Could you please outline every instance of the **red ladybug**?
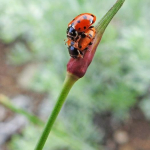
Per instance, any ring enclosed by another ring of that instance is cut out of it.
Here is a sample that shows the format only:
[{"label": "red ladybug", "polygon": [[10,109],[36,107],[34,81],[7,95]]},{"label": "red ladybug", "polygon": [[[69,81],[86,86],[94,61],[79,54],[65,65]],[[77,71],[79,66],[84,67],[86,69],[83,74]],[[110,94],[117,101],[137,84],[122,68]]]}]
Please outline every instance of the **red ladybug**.
[{"label": "red ladybug", "polygon": [[68,39],[69,39],[76,42],[77,41],[79,41],[81,37],[85,36],[84,33],[96,20],[96,16],[92,14],[88,13],[85,13],[81,14],[74,18],[68,25],[67,31],[67,35]]},{"label": "red ladybug", "polygon": [[84,51],[83,53],[83,51],[87,50],[89,45],[92,45],[92,40],[94,39],[96,32],[95,28],[92,26],[90,27],[89,28],[89,29],[85,31],[85,37],[83,37],[77,42],[79,43],[73,42],[75,41],[69,40],[67,42],[68,46],[68,50],[71,57],[76,58],[80,57],[83,58]]}]

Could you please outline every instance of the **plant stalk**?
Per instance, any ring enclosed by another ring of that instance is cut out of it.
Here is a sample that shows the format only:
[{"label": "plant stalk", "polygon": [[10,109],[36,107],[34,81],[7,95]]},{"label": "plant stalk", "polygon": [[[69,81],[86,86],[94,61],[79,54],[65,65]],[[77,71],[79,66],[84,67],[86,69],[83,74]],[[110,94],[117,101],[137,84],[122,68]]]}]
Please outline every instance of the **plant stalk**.
[{"label": "plant stalk", "polygon": [[74,84],[78,79],[79,78],[71,74],[67,73],[62,89],[59,96],[58,97],[56,104],[50,116],[49,117],[47,122],[37,144],[34,150],[42,150],[44,146],[49,134],[54,123],[63,105],[68,94],[70,90]]}]

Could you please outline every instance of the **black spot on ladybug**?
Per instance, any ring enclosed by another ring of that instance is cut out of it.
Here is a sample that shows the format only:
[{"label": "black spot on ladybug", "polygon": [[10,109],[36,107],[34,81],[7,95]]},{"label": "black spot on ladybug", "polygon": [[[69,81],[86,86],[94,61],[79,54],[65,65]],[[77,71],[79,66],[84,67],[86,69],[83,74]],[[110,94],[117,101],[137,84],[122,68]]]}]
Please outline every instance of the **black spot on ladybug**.
[{"label": "black spot on ladybug", "polygon": [[95,27],[93,26],[88,27],[91,29]]},{"label": "black spot on ladybug", "polygon": [[89,45],[92,45],[94,43],[90,42]]},{"label": "black spot on ladybug", "polygon": [[80,30],[82,28],[77,29]]},{"label": "black spot on ladybug", "polygon": [[80,48],[82,48],[81,44],[79,47]]},{"label": "black spot on ladybug", "polygon": [[95,17],[93,16],[95,15],[91,14],[92,17]]},{"label": "black spot on ladybug", "polygon": [[93,23],[93,19],[89,19],[91,25]]},{"label": "black spot on ladybug", "polygon": [[86,26],[84,26],[84,29],[86,29]]},{"label": "black spot on ladybug", "polygon": [[87,36],[83,33],[81,33],[81,37],[84,38]]},{"label": "black spot on ladybug", "polygon": [[83,18],[86,19],[87,19],[87,16],[84,15]]},{"label": "black spot on ladybug", "polygon": [[80,20],[78,20],[77,23],[80,23]]}]

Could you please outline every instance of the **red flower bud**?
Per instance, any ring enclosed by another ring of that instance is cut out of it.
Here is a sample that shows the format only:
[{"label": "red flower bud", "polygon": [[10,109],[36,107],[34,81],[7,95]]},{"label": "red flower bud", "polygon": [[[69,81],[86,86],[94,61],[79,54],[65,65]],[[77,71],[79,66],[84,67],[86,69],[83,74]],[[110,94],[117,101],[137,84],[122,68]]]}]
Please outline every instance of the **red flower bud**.
[{"label": "red flower bud", "polygon": [[97,47],[101,39],[99,36],[99,40],[96,35],[96,38],[94,40],[92,45],[90,45],[88,49],[85,53],[83,58],[76,58],[78,59],[71,58],[68,63],[67,66],[67,72],[68,72],[78,77],[78,78],[82,78],[85,74],[87,70],[88,67],[92,61]]}]

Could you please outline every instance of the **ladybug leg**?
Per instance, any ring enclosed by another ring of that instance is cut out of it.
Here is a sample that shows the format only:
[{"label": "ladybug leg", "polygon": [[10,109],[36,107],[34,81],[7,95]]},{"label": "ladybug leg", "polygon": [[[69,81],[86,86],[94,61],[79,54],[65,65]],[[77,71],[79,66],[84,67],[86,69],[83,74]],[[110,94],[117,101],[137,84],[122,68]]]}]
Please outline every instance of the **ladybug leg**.
[{"label": "ladybug leg", "polygon": [[88,47],[87,46],[84,50],[84,52],[87,51],[91,52],[90,51]]},{"label": "ladybug leg", "polygon": [[78,56],[76,57],[80,58],[83,58],[83,54],[78,50]]},{"label": "ladybug leg", "polygon": [[[65,45],[70,43],[67,43],[70,41],[67,39],[63,40],[65,41]],[[66,40],[67,40],[67,41],[66,42]]]},{"label": "ladybug leg", "polygon": [[87,48],[86,50],[90,52],[90,49]]},{"label": "ladybug leg", "polygon": [[82,36],[80,35],[79,34],[77,41],[76,39],[77,44],[80,40]]},{"label": "ladybug leg", "polygon": [[[66,46],[66,44],[68,41],[69,40],[65,39],[64,40]],[[67,40],[67,41],[66,42],[66,40]]]},{"label": "ladybug leg", "polygon": [[86,51],[90,51],[88,47],[87,47],[83,50]]},{"label": "ladybug leg", "polygon": [[77,48],[78,48],[78,42],[80,41],[81,37],[81,36],[80,34],[78,38],[75,42],[74,40],[74,47]]}]

